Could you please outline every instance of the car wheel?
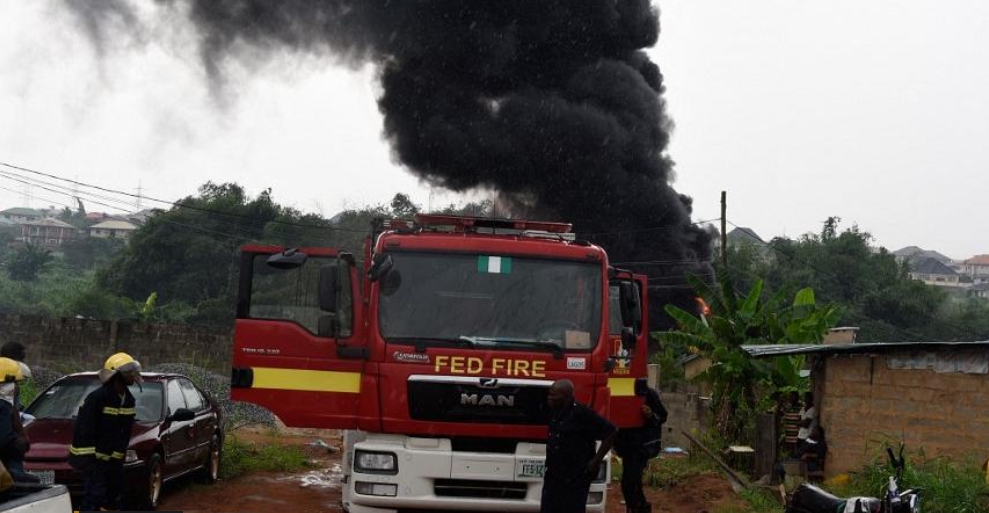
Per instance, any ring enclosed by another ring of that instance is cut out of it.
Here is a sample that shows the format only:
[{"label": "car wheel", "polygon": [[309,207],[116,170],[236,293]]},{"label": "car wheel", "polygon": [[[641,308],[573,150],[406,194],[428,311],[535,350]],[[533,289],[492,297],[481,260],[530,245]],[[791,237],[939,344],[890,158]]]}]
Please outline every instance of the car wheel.
[{"label": "car wheel", "polygon": [[147,480],[147,486],[143,500],[143,505],[146,509],[151,510],[155,509],[158,505],[163,485],[163,469],[159,453],[155,453],[149,458],[147,467],[148,471]]},{"label": "car wheel", "polygon": [[220,467],[222,459],[222,444],[218,434],[214,434],[211,440],[205,463],[200,473],[201,481],[209,484],[213,484],[218,480]]}]

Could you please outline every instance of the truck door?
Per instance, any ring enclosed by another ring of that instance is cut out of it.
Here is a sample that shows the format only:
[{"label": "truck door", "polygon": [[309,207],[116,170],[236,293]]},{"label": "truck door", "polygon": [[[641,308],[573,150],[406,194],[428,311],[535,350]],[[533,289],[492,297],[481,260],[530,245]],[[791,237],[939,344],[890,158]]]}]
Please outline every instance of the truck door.
[{"label": "truck door", "polygon": [[608,382],[611,397],[610,412],[611,420],[619,427],[636,427],[642,425],[641,406],[644,402],[644,386],[647,375],[648,343],[647,295],[646,277],[622,272],[611,279],[609,287],[609,339],[610,371]]},{"label": "truck door", "polygon": [[237,317],[235,324],[231,394],[233,400],[252,402],[273,411],[287,426],[347,429],[355,428],[365,359],[367,352],[362,336],[363,325],[359,292],[356,264],[351,255],[327,248],[309,248],[289,249],[267,246],[249,246],[242,249]]}]

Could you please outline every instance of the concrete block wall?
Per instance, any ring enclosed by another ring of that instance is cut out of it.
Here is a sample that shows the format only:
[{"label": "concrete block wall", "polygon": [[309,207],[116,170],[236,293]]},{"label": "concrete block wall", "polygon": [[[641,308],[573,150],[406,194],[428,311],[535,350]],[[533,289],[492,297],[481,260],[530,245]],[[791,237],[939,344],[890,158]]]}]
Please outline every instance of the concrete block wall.
[{"label": "concrete block wall", "polygon": [[70,318],[47,318],[35,316],[0,314],[0,345],[10,341],[18,341],[26,346],[28,364],[47,367],[63,372],[100,369],[109,355],[119,351],[128,352],[146,367],[157,364],[178,362],[195,364],[223,375],[229,374],[232,330],[222,328],[164,325]]},{"label": "concrete block wall", "polygon": [[690,441],[683,436],[682,431],[696,434],[706,429],[710,421],[710,400],[701,395],[696,387],[683,384],[679,384],[667,390],[661,391],[661,398],[668,412],[668,419],[663,428],[663,447],[679,447],[689,451],[692,447]]},{"label": "concrete block wall", "polygon": [[877,456],[884,440],[905,441],[908,451],[923,451],[927,458],[946,456],[960,462],[971,456],[983,462],[989,455],[989,414],[985,408],[989,399],[989,376],[980,374],[938,373],[931,370],[892,370],[888,368],[885,356],[839,356],[826,359],[822,371],[815,372],[815,379],[824,378],[819,390],[821,420],[829,443],[829,461],[826,472],[830,475],[856,470]]}]

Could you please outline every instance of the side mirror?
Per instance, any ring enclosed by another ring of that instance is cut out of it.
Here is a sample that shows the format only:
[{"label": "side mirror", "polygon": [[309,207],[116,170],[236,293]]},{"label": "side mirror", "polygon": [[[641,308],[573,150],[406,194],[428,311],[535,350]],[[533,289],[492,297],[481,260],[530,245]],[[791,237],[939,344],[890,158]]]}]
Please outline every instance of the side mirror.
[{"label": "side mirror", "polygon": [[391,255],[380,253],[375,255],[368,273],[368,277],[369,281],[374,282],[380,280],[385,275],[393,269],[394,265]]},{"label": "side mirror", "polygon": [[307,254],[300,252],[296,248],[285,249],[282,253],[273,254],[267,259],[266,264],[277,269],[291,269],[300,267],[307,261]]},{"label": "side mirror", "polygon": [[338,298],[340,286],[339,274],[340,268],[336,265],[323,265],[319,271],[318,296],[320,310],[327,312],[331,312],[335,313],[337,309]]},{"label": "side mirror", "polygon": [[195,413],[187,408],[180,408],[169,416],[168,420],[178,422],[192,421],[195,417]]},{"label": "side mirror", "polygon": [[642,318],[639,294],[634,282],[628,281],[620,282],[621,313],[624,326],[632,328],[636,333],[640,327]]}]

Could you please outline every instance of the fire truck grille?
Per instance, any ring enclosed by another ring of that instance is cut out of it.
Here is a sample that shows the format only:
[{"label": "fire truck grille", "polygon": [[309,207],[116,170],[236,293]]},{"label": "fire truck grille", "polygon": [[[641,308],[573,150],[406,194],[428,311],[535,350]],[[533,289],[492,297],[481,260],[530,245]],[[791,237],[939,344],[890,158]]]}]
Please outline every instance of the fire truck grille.
[{"label": "fire truck grille", "polygon": [[442,497],[479,498],[492,499],[508,499],[521,500],[525,499],[527,492],[527,483],[493,481],[465,480],[451,479],[437,479],[434,485],[435,496]]},{"label": "fire truck grille", "polygon": [[501,386],[497,388],[483,388],[478,385],[463,383],[442,383],[422,381],[410,381],[408,385],[409,409],[410,418],[414,420],[455,422],[462,423],[482,423],[524,425],[547,425],[550,414],[546,400],[547,388],[539,386]]}]

